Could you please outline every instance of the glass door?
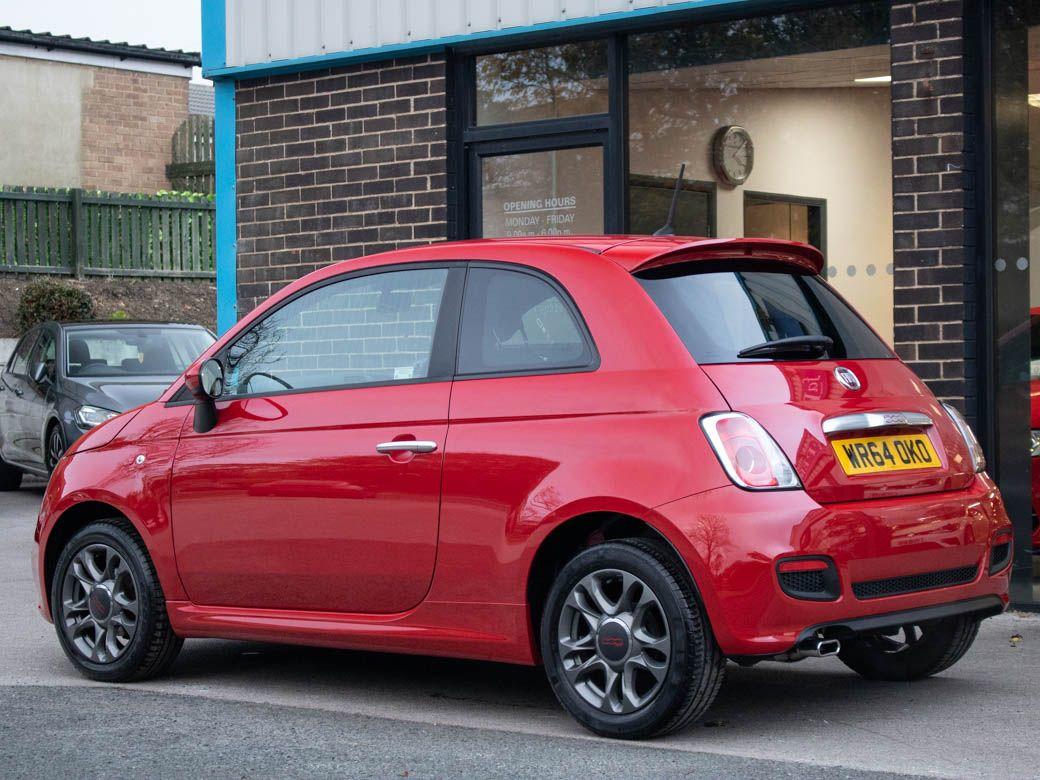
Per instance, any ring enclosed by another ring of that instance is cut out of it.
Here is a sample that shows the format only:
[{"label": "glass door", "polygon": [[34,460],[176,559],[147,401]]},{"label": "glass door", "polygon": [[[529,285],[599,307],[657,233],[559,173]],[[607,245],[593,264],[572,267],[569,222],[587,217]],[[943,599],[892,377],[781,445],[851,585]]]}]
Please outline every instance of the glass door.
[{"label": "glass door", "polygon": [[600,234],[605,233],[606,191],[604,183],[604,144],[591,137],[571,140],[576,145],[563,148],[540,148],[540,144],[527,142],[472,146],[470,164],[470,230],[473,237],[504,237]]}]

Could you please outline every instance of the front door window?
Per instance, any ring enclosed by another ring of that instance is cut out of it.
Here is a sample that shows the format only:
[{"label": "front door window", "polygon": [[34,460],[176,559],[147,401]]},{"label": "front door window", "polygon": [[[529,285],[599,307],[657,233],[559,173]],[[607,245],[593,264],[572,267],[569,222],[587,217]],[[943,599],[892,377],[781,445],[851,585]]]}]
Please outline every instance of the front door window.
[{"label": "front door window", "polygon": [[428,377],[435,331],[448,272],[447,268],[434,268],[372,274],[324,285],[291,301],[249,329],[230,346],[225,357],[227,394],[237,396],[424,379]]}]

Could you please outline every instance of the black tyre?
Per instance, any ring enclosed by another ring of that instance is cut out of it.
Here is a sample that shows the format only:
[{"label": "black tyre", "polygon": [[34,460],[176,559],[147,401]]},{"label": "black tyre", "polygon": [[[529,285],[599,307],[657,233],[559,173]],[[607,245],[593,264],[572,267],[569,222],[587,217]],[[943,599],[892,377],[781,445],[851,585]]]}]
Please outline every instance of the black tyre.
[{"label": "black tyre", "polygon": [[680,729],[706,711],[716,696],[724,675],[724,659],[683,569],[666,549],[639,539],[608,542],[580,552],[560,571],[548,595],[541,623],[541,649],[549,681],[562,706],[585,727],[602,736],[633,739],[662,735]]},{"label": "black tyre", "polygon": [[140,680],[155,676],[166,670],[178,654],[182,641],[170,627],[163,593],[148,553],[128,522],[122,517],[95,521],[76,533],[65,546],[57,563],[51,588],[51,609],[59,640],[65,653],[81,673],[94,680],[114,682]]},{"label": "black tyre", "polygon": [[23,477],[23,472],[15,467],[7,463],[0,457],[0,491],[12,491],[20,488]]},{"label": "black tyre", "polygon": [[862,635],[850,640],[843,640],[839,658],[848,667],[867,679],[889,681],[911,681],[934,675],[952,666],[965,654],[975,640],[980,621],[972,616],[961,616],[919,624],[907,625],[886,631]]},{"label": "black tyre", "polygon": [[67,444],[64,433],[60,424],[54,423],[48,428],[45,446],[45,464],[48,474],[52,474],[67,449]]}]

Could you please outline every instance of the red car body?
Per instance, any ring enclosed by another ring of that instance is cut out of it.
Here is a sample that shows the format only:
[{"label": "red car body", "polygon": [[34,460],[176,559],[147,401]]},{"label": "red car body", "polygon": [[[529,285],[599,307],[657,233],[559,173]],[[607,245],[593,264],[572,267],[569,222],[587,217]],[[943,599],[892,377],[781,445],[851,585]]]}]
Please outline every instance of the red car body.
[{"label": "red car body", "polygon": [[[1031,460],[1032,520],[1032,549],[1040,555],[1040,455],[1032,455]],[[1040,431],[1040,379],[1031,377],[1030,382],[1030,422],[1032,431]],[[1032,362],[1040,356],[1040,339],[1033,337],[1040,334],[1040,308],[1031,308],[1031,338]]]},{"label": "red car body", "polygon": [[[176,383],[157,401],[106,423],[76,443],[51,477],[36,531],[40,611],[50,620],[49,587],[58,551],[78,526],[114,511],[126,516],[146,543],[164,592],[172,627],[182,637],[219,637],[465,657],[526,664],[539,663],[536,613],[553,549],[577,535],[592,533],[603,516],[624,517],[666,539],[690,571],[722,653],[730,657],[786,654],[811,627],[960,603],[993,613],[1007,605],[1008,565],[990,573],[993,544],[1008,540],[1010,527],[998,490],[986,474],[974,472],[965,440],[928,389],[900,360],[800,360],[700,366],[632,274],[676,262],[762,261],[818,273],[823,258],[812,248],[776,241],[609,237],[487,240],[406,249],[326,267],[286,287],[219,340],[186,375],[281,302],[305,288],[366,267],[424,262],[491,262],[533,267],[557,280],[580,310],[598,352],[598,368],[588,370],[292,393],[218,401],[219,423],[205,434],[193,431],[193,408]],[[942,468],[860,477],[845,476],[822,429],[824,419],[885,409],[924,413],[935,423],[926,430]],[[697,424],[706,413],[742,411],[759,421],[793,463],[804,489],[754,493],[734,485]],[[841,589],[833,600],[803,600],[786,594],[778,581],[778,563],[807,556],[833,559]],[[857,598],[852,585],[968,566],[977,572],[965,583],[869,599]],[[376,454],[374,443],[403,438],[438,442],[435,457]],[[857,373],[862,387],[850,391],[834,378],[839,364]]]}]

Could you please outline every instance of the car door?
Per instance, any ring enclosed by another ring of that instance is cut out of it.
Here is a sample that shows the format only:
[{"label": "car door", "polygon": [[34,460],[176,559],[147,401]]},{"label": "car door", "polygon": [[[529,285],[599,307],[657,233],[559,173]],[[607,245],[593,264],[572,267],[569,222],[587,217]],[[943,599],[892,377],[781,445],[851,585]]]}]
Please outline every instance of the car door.
[{"label": "car door", "polygon": [[363,271],[306,289],[257,322],[218,355],[225,367],[225,394],[218,402],[217,426],[202,435],[194,432],[189,414],[173,465],[172,510],[177,565],[186,590],[193,603],[258,608],[377,613],[401,612],[419,604],[429,588],[436,556],[441,472],[463,272],[462,267],[409,265]]},{"label": "car door", "polygon": [[45,445],[45,426],[56,399],[56,338],[50,327],[45,325],[41,327],[40,334],[29,356],[23,397],[26,445],[32,464],[45,467],[44,449]]},{"label": "car door", "polygon": [[30,354],[39,336],[39,328],[34,328],[23,337],[5,368],[2,379],[4,412],[2,422],[3,447],[2,451],[3,457],[6,461],[24,464],[31,463],[30,443],[28,439],[28,402],[26,396],[28,388],[28,364]]}]

